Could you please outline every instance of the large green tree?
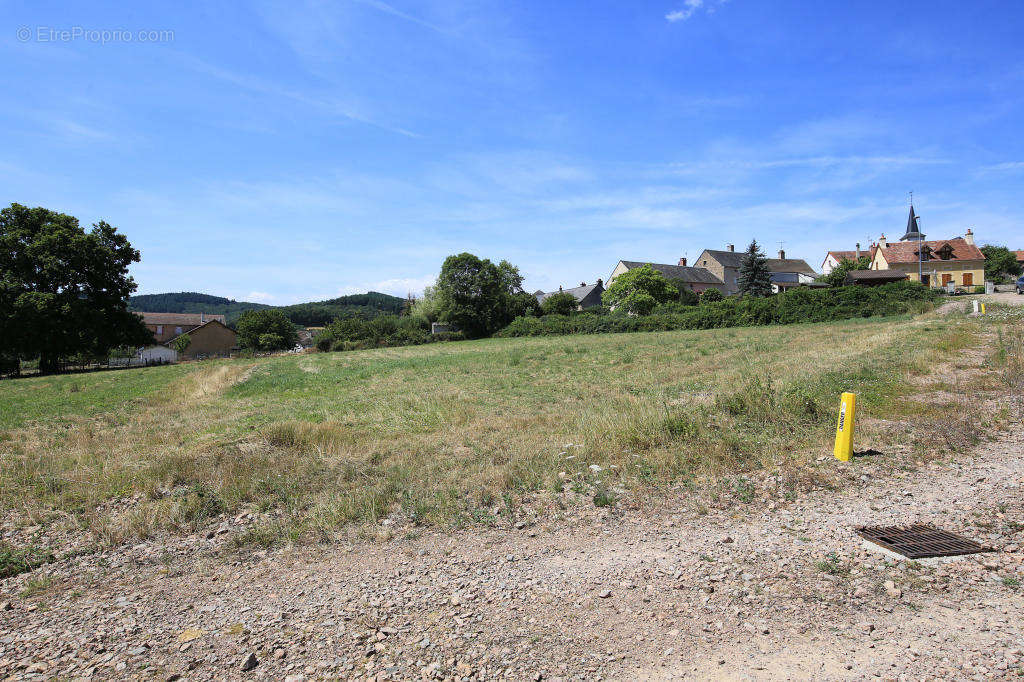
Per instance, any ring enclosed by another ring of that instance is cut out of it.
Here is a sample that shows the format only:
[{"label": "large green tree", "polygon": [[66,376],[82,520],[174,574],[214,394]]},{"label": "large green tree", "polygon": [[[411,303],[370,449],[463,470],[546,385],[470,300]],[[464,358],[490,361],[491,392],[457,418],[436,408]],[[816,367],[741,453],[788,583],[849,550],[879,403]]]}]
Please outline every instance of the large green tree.
[{"label": "large green tree", "polygon": [[523,278],[516,267],[504,260],[497,264],[469,253],[449,256],[444,262],[434,290],[439,319],[457,326],[467,337],[476,338],[488,336],[501,329],[518,316],[533,313],[537,308],[536,298],[522,290]]},{"label": "large green tree", "polygon": [[606,305],[620,309],[634,315],[645,315],[650,313],[656,305],[679,299],[679,289],[674,286],[658,271],[648,263],[640,267],[632,269],[616,277],[602,294],[602,300]]},{"label": "large green tree", "polygon": [[1020,275],[1022,270],[1020,265],[1016,260],[1015,253],[1004,246],[986,245],[980,248],[985,257],[985,279],[998,283],[1009,277],[1016,277]]},{"label": "large green tree", "polygon": [[39,207],[31,208],[15,203],[0,211],[0,355],[18,358],[38,357],[40,373],[58,372],[64,359],[73,356],[101,357],[117,346],[138,346],[153,342],[153,338],[138,316],[128,310],[128,299],[137,286],[128,273],[129,265],[140,260],[140,253],[113,227],[102,220],[86,233],[75,217]]},{"label": "large green tree", "polygon": [[740,294],[758,297],[768,296],[772,293],[770,273],[765,257],[755,239],[749,245],[741,260],[737,281]]},{"label": "large green tree", "polygon": [[270,351],[294,348],[298,341],[298,335],[294,325],[285,313],[278,309],[264,309],[244,311],[236,323],[240,347],[250,350],[259,350]]}]

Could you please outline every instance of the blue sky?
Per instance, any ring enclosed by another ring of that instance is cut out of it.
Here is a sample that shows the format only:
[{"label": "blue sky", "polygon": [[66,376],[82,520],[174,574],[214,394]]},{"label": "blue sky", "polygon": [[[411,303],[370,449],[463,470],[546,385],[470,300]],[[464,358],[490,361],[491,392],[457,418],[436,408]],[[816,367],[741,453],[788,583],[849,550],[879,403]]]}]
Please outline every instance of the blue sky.
[{"label": "blue sky", "polygon": [[784,2],[721,0],[507,2],[435,0],[293,0],[277,3],[103,3],[3,2],[1,15],[0,202],[40,205],[76,215],[86,224],[103,218],[125,232],[144,257],[133,271],[141,293],[190,290],[279,304],[374,289],[402,295],[430,283],[446,255],[466,251],[519,264],[529,291],[606,278],[619,259],[667,262],[755,237],[773,254],[783,240],[787,253],[819,266],[826,250],[903,234],[910,189],[928,237],[957,236],[972,226],[980,241],[1024,248],[1020,195],[1024,176],[1024,5],[1012,2]]}]

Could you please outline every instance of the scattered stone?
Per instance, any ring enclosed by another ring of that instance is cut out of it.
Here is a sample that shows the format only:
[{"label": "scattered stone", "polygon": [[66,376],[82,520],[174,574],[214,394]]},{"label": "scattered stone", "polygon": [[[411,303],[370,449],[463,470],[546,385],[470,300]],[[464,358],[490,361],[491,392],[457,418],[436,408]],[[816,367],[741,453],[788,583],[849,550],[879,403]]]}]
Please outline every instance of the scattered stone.
[{"label": "scattered stone", "polygon": [[241,670],[245,673],[254,669],[259,665],[259,661],[254,653],[250,653],[244,660],[241,666]]}]

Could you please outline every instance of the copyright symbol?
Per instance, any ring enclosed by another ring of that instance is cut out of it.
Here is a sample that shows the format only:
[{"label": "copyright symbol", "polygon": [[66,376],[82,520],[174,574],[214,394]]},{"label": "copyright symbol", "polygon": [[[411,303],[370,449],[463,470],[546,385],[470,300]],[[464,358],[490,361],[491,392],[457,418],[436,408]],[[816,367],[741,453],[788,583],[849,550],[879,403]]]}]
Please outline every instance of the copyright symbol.
[{"label": "copyright symbol", "polygon": [[28,41],[31,37],[31,30],[28,26],[23,26],[18,29],[16,33],[17,38],[20,42],[24,42]]}]

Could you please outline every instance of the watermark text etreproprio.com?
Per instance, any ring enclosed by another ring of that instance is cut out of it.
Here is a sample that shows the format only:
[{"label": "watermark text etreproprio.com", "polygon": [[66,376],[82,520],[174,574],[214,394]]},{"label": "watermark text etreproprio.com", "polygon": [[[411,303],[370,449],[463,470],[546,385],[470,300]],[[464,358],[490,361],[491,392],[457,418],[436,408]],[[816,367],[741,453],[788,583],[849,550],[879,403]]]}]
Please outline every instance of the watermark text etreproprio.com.
[{"label": "watermark text etreproprio.com", "polygon": [[115,43],[158,43],[173,42],[175,38],[173,30],[164,29],[136,30],[113,28],[100,29],[77,26],[62,28],[43,26],[30,27],[23,26],[17,29],[16,36],[20,42],[58,43],[85,42],[102,44]]}]

